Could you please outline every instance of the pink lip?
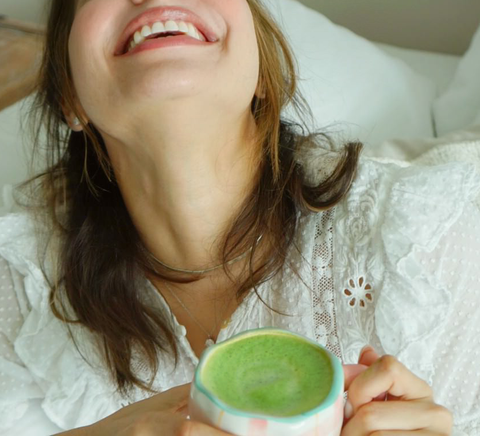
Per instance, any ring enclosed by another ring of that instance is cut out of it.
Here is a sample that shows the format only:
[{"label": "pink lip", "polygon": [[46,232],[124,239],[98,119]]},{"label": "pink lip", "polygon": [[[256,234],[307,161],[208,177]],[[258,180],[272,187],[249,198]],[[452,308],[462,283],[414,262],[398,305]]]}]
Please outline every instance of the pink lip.
[{"label": "pink lip", "polygon": [[188,45],[207,45],[211,43],[198,40],[187,35],[180,35],[172,37],[155,39],[147,40],[121,56],[129,56],[133,55],[142,51],[155,49],[163,47],[177,46]]},{"label": "pink lip", "polygon": [[150,25],[158,21],[164,22],[169,20],[184,21],[189,22],[196,26],[199,31],[204,35],[208,43],[215,42],[218,40],[217,35],[194,13],[184,8],[178,7],[157,7],[149,9],[135,18],[127,25],[120,38],[117,44],[114,55],[119,56],[124,55],[126,51],[126,45],[134,33],[136,31],[145,25]]}]

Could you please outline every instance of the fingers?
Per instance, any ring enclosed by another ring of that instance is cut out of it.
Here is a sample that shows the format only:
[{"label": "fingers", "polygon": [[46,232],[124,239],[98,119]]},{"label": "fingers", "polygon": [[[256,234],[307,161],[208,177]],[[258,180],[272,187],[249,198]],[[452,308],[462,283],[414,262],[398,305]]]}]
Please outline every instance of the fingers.
[{"label": "fingers", "polygon": [[[361,352],[359,358],[359,362],[357,363],[365,365],[369,367],[374,363],[380,358],[380,355],[376,353],[376,352],[372,346],[368,345],[369,346],[364,347]],[[384,401],[387,395],[386,391],[375,398],[374,401]]]},{"label": "fingers", "polygon": [[359,359],[358,363],[361,364],[365,365],[368,367],[370,366],[377,361],[380,357],[375,351],[373,347],[371,346],[366,346],[362,351],[359,357]]},{"label": "fingers", "polygon": [[405,366],[392,356],[388,355],[384,355],[352,381],[349,387],[348,399],[353,408],[353,415],[363,405],[370,402],[381,394],[385,392],[398,398],[404,400],[425,399],[433,402],[432,390],[428,384],[408,370]]},{"label": "fingers", "polygon": [[437,435],[450,435],[452,426],[452,420],[451,413],[443,407],[424,400],[416,400],[412,401],[372,402],[360,407],[358,411],[348,423],[343,427],[342,436],[363,436],[368,435],[372,436],[376,434],[383,436],[390,433],[385,431],[391,431],[393,435],[403,435],[407,430],[409,435],[415,430],[423,430],[422,435],[431,433]]},{"label": "fingers", "polygon": [[375,362],[380,357],[371,346],[363,347],[359,357],[358,364],[343,365],[344,371],[344,376],[345,382],[344,387],[344,391],[348,390],[351,383],[359,374],[365,370]]},{"label": "fingers", "polygon": [[344,375],[344,391],[348,390],[351,384],[356,377],[368,368],[367,366],[359,364],[350,364],[346,365],[343,365]]}]

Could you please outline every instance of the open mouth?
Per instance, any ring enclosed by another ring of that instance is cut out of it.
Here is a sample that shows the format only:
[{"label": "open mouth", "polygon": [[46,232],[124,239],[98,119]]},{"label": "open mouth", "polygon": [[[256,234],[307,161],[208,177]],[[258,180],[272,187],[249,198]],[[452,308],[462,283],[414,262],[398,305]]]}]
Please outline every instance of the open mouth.
[{"label": "open mouth", "polygon": [[148,9],[130,21],[122,32],[114,52],[114,56],[120,56],[125,54],[145,41],[156,38],[190,37],[196,39],[199,44],[206,43],[216,43],[219,39],[217,33],[218,29],[214,31],[208,24],[209,19],[205,17],[201,18],[193,12],[185,8],[177,7],[162,6]]},{"label": "open mouth", "polygon": [[136,43],[132,38],[132,41],[128,45],[125,50],[124,53],[125,54],[134,49],[137,45],[141,45],[142,44],[146,41],[148,41],[152,39],[169,38],[176,36],[189,36],[190,38],[194,38],[187,33],[180,32],[178,31],[174,31],[172,32],[168,32],[153,34],[148,36],[141,41],[142,42]]},{"label": "open mouth", "polygon": [[206,42],[207,40],[203,34],[192,24],[187,22],[170,20],[165,23],[159,22],[154,23],[151,27],[147,25],[143,26],[139,31],[138,29],[127,42],[122,54],[125,54],[132,50],[137,46],[148,40],[155,39],[173,37],[183,35],[193,38],[199,41]]}]

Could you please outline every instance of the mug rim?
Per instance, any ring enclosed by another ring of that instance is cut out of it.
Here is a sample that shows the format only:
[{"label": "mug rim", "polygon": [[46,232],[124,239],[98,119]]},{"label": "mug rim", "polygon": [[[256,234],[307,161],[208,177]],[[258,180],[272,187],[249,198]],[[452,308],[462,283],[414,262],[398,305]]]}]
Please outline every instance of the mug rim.
[{"label": "mug rim", "polygon": [[[259,419],[287,423],[296,423],[312,416],[333,405],[337,400],[340,394],[343,390],[344,382],[343,368],[340,359],[320,344],[303,335],[280,328],[266,327],[251,329],[238,333],[228,339],[217,344],[212,345],[203,352],[201,356],[195,372],[193,383],[194,387],[202,393],[212,402],[222,410],[236,416],[252,419]],[[237,341],[242,337],[256,335],[258,332],[267,334],[276,332],[297,337],[324,351],[328,357],[332,366],[333,374],[333,378],[330,391],[321,404],[312,409],[302,413],[288,417],[284,417],[243,411],[227,404],[205,387],[201,380],[201,372],[210,354],[214,352],[216,348],[224,346],[226,342]]]}]

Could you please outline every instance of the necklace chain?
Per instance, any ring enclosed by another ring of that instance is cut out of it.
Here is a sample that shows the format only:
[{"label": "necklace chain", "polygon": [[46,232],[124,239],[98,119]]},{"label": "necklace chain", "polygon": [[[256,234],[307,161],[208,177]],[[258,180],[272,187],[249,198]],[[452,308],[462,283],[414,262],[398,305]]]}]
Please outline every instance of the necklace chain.
[{"label": "necklace chain", "polygon": [[[150,253],[154,260],[161,265],[168,269],[178,272],[186,273],[191,274],[204,274],[215,270],[224,266],[225,265],[229,265],[238,261],[244,258],[253,248],[253,246],[246,251],[244,253],[229,261],[213,267],[202,270],[194,270],[182,269],[170,266],[164,263],[158,259],[151,253]],[[256,245],[259,243],[264,234],[260,235],[255,244]]]},{"label": "necklace chain", "polygon": [[[216,316],[216,311],[215,314],[215,325],[211,332],[209,333],[200,323],[193,315],[183,302],[176,294],[167,283],[168,282],[164,282],[165,286],[172,295],[180,304],[187,313],[192,319],[201,329],[207,336],[207,342],[212,341],[213,343],[213,338],[212,336],[216,329],[217,329],[218,323]],[[228,307],[229,300],[225,308]],[[226,310],[224,308],[223,312]]]}]

